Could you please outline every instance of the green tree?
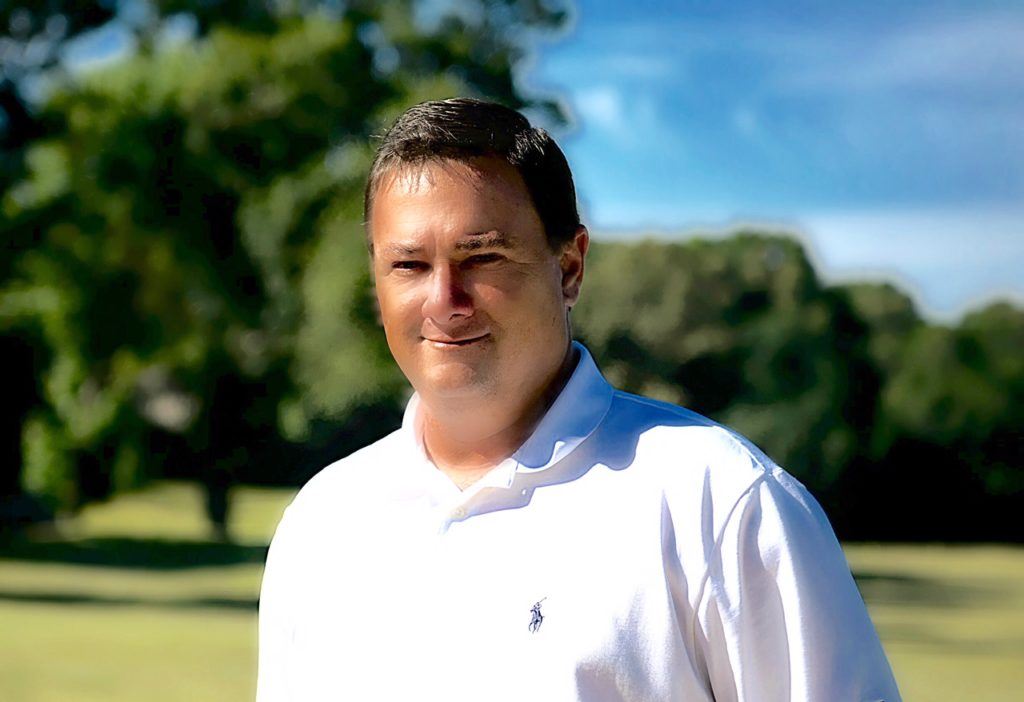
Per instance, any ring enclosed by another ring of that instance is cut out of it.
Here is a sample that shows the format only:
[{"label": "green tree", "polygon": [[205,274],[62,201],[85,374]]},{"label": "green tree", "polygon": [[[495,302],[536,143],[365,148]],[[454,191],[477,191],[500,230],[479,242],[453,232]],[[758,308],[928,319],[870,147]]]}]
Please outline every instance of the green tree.
[{"label": "green tree", "polygon": [[[317,438],[310,428],[345,421],[358,406],[396,402],[401,380],[384,359],[382,335],[375,326],[360,223],[361,188],[372,149],[369,138],[411,101],[474,93],[558,115],[551,103],[526,100],[515,87],[511,70],[524,53],[525,30],[555,26],[563,15],[538,2],[477,2],[447,9],[407,2],[297,3],[151,3],[136,50],[106,69],[83,73],[51,70],[49,98],[36,108],[45,133],[31,141],[24,155],[25,173],[2,197],[3,227],[19,242],[0,291],[0,326],[20,336],[33,333],[46,351],[40,402],[22,422],[23,487],[63,508],[138,484],[165,469],[204,478],[212,489],[240,475],[286,474],[295,457],[280,438]],[[169,43],[153,40],[170,12],[188,12],[195,18],[196,36]]]},{"label": "green tree", "polygon": [[1019,498],[1024,497],[1024,353],[1024,311],[1005,302],[998,302],[966,315],[959,329],[964,344],[967,363],[980,369],[998,386],[1003,399],[1000,412],[975,434],[974,460],[975,469],[982,477],[988,494]]},{"label": "green tree", "polygon": [[878,428],[880,448],[887,452],[896,443],[909,441],[936,448],[953,464],[947,470],[969,474],[988,495],[1020,495],[1024,487],[1024,365],[1020,351],[1024,346],[1024,311],[1005,303],[995,303],[969,314],[957,328],[936,326],[922,327],[910,339],[901,366],[885,389],[883,421]]},{"label": "green tree", "polygon": [[835,291],[845,297],[855,313],[867,326],[869,353],[877,367],[887,376],[897,370],[901,365],[906,346],[914,330],[923,324],[911,298],[890,283],[865,283],[839,285]]}]

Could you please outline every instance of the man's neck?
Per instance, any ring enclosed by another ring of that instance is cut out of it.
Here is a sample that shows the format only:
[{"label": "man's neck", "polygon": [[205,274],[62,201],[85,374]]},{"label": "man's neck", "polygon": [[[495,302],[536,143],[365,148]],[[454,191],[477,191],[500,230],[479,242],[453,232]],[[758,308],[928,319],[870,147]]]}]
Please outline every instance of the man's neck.
[{"label": "man's neck", "polygon": [[[464,489],[481,478],[502,461],[510,456],[526,441],[567,383],[578,361],[578,352],[570,346],[563,362],[549,382],[522,407],[503,406],[501,401],[481,403],[480,407],[474,408],[471,418],[464,411],[454,415],[438,414],[423,405],[423,441],[428,454],[437,468],[446,474],[460,489]],[[468,425],[473,425],[474,431],[466,432]]]}]

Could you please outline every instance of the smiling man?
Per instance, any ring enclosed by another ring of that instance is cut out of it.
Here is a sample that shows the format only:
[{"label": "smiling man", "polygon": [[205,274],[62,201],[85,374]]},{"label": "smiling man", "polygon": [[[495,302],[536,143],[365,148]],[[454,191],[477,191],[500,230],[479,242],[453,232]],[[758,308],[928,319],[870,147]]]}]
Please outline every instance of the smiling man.
[{"label": "smiling man", "polygon": [[688,410],[617,391],[604,380],[587,350],[571,339],[570,311],[579,297],[589,239],[578,215],[572,178],[564,156],[550,137],[510,109],[474,100],[458,99],[417,105],[398,118],[379,148],[365,191],[368,239],[381,316],[391,353],[415,390],[400,430],[319,472],[300,492],[281,519],[268,556],[260,604],[259,702],[286,700],[770,700],[899,700],[890,669],[827,520],[805,489],[743,437]]},{"label": "smiling man", "polygon": [[371,193],[368,222],[372,233],[373,267],[385,333],[394,358],[420,397],[425,448],[436,466],[464,489],[518,449],[567,377],[576,359],[571,349],[567,313],[578,296],[588,238],[578,222],[564,228],[553,247],[522,179],[513,165],[492,156],[473,156],[458,160],[395,165]]}]

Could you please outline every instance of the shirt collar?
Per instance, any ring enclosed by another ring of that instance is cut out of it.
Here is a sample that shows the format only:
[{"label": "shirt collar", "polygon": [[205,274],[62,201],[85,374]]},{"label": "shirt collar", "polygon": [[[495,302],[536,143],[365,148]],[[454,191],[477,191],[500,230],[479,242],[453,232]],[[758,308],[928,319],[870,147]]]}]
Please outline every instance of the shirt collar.
[{"label": "shirt collar", "polygon": [[601,374],[588,350],[581,344],[574,341],[573,348],[579,353],[579,360],[569,380],[529,438],[513,455],[520,469],[531,471],[542,470],[558,462],[570,453],[594,431],[607,412],[612,400],[613,390]]},{"label": "shirt collar", "polygon": [[[552,405],[529,437],[510,459],[515,462],[517,471],[535,472],[550,467],[568,455],[596,429],[611,405],[613,390],[601,374],[588,350],[575,340],[572,345],[579,358],[572,375]],[[414,393],[408,403],[403,417],[402,432],[411,438],[424,460],[428,460],[422,441],[422,434],[418,410],[420,402],[418,394]]]}]

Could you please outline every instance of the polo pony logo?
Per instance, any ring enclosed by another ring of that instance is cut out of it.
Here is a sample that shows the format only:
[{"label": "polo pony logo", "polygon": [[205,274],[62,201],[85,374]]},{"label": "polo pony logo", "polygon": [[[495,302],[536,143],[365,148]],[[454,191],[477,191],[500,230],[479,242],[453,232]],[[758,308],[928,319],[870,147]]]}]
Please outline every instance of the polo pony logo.
[{"label": "polo pony logo", "polygon": [[531,620],[529,624],[529,630],[531,633],[535,633],[539,630],[544,618],[541,612],[541,603],[547,598],[545,597],[535,603],[531,609]]}]

